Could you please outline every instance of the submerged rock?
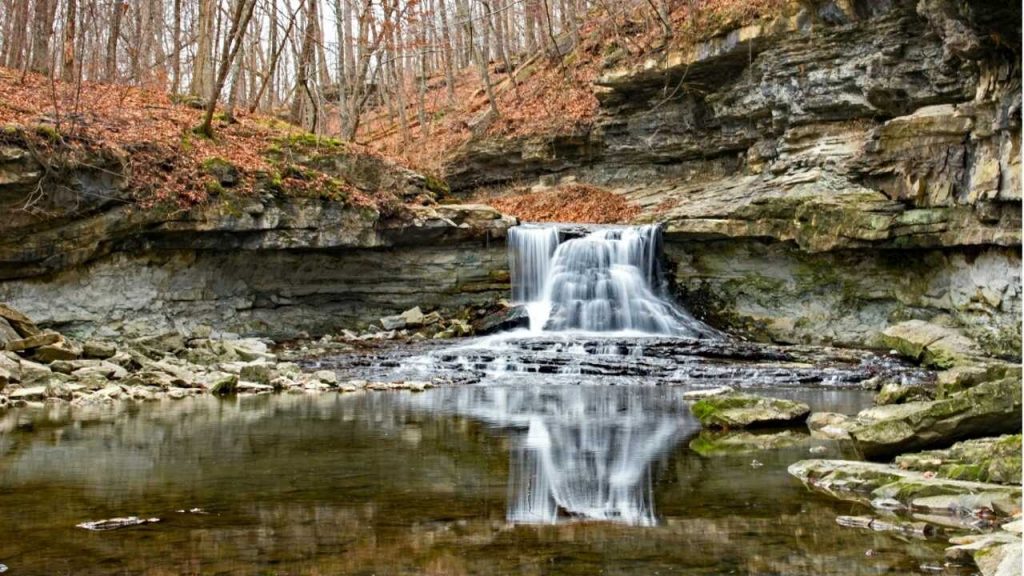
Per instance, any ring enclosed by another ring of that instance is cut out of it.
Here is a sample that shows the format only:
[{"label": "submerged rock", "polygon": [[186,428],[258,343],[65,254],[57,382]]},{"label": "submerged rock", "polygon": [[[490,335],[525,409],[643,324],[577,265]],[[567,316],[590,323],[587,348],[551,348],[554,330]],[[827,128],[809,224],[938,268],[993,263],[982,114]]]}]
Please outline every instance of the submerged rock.
[{"label": "submerged rock", "polygon": [[977,481],[1013,485],[1021,485],[1022,451],[1021,434],[1003,436],[996,438],[987,438],[964,441],[945,449],[905,454],[896,457],[895,462],[900,468],[923,472],[931,472],[942,478]]},{"label": "submerged rock", "polygon": [[76,527],[92,531],[103,531],[112,530],[136,526],[151,523],[161,522],[159,518],[141,518],[134,516],[130,516],[94,521],[84,522],[76,525]]},{"label": "submerged rock", "polygon": [[883,459],[899,453],[950,444],[958,440],[1003,433],[1015,433],[1021,431],[1021,385],[1018,379],[1006,378],[998,381],[982,383],[975,387],[942,400],[882,406],[863,411],[858,415],[856,424],[850,428],[850,434],[860,451],[869,459]]},{"label": "submerged rock", "polygon": [[721,432],[702,430],[699,435],[689,443],[689,448],[702,456],[708,457],[740,454],[791,447],[809,439],[807,435],[791,430],[786,430],[779,432],[763,432],[755,433],[744,431],[729,431]]},{"label": "submerged rock", "polygon": [[789,400],[764,397],[742,393],[732,393],[703,398],[691,406],[691,410],[703,426],[715,428],[739,428],[794,425],[803,422],[811,411],[806,404]]},{"label": "submerged rock", "polygon": [[851,418],[842,414],[827,412],[816,412],[807,417],[807,424],[812,436],[817,438],[838,439],[850,439],[849,429],[853,422]]}]

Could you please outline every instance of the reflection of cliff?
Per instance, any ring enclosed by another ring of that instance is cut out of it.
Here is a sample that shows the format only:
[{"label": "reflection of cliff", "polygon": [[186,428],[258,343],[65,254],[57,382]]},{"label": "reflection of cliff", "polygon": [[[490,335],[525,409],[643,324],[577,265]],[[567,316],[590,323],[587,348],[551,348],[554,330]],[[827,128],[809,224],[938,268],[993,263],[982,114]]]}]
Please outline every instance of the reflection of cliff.
[{"label": "reflection of cliff", "polygon": [[419,403],[517,430],[511,454],[508,518],[511,522],[550,523],[566,517],[623,522],[628,524],[651,525],[656,522],[652,488],[651,464],[672,449],[682,428],[696,426],[683,409],[677,394],[664,388],[563,386],[470,387],[446,390],[422,399]]},{"label": "reflection of cliff", "polygon": [[[836,502],[811,494],[785,473],[785,466],[807,454],[805,445],[755,455],[765,466],[752,470],[749,455],[699,458],[677,441],[694,429],[676,390],[660,387],[533,386],[439,388],[422,394],[379,393],[336,396],[273,396],[220,401],[210,398],[109,409],[36,420],[16,410],[0,415],[0,558],[21,574],[252,574],[262,568],[278,574],[509,574],[606,573],[843,575],[915,572],[921,563],[941,560],[943,542],[902,541],[891,535],[845,529],[835,524]],[[650,502],[657,503],[657,526],[639,527],[620,522],[564,522],[528,526],[506,520],[527,493],[521,479],[549,478],[552,488],[540,494],[566,511],[592,504],[609,519],[653,518]],[[129,514],[162,517],[161,524],[83,537],[75,522]],[[556,464],[540,476],[507,470],[506,437],[511,447],[513,466],[546,458]],[[608,498],[616,485],[637,500]],[[193,506],[207,509],[208,515],[175,513]]]}]

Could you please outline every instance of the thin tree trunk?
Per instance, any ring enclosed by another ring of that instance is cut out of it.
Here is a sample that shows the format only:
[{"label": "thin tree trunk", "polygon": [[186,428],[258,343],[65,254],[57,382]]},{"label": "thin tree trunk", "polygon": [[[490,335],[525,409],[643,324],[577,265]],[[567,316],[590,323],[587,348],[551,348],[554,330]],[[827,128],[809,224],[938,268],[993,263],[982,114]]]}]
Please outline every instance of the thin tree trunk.
[{"label": "thin tree trunk", "polygon": [[446,80],[446,91],[449,105],[454,104],[455,98],[454,87],[455,83],[451,36],[449,28],[447,10],[445,0],[438,0],[438,5],[441,21],[444,65],[444,69]]},{"label": "thin tree trunk", "polygon": [[232,63],[243,43],[245,32],[254,10],[256,0],[236,0],[236,6],[230,22],[230,31],[227,37],[222,54],[219,72],[214,85],[214,93],[207,104],[203,122],[199,129],[200,133],[208,137],[213,137],[212,120],[218,97],[223,87]]},{"label": "thin tree trunk", "polygon": [[182,0],[174,0],[173,5],[173,9],[172,54],[171,60],[172,68],[172,93],[177,95],[180,91],[181,85],[181,55],[182,15],[181,4]]},{"label": "thin tree trunk", "polygon": [[107,45],[107,51],[105,65],[105,78],[107,82],[115,82],[117,73],[117,53],[123,13],[128,6],[121,0],[115,0],[112,4],[110,23],[110,28]]},{"label": "thin tree trunk", "polygon": [[[268,87],[273,85],[280,56],[287,44],[287,42],[295,23],[299,8],[296,8],[291,17],[283,38],[277,48],[271,47],[274,51],[269,63],[267,72],[264,76],[260,86],[253,99],[249,111],[250,113],[254,112]],[[269,106],[272,108],[274,104],[273,88],[272,87]],[[276,33],[271,37],[276,39]]]}]

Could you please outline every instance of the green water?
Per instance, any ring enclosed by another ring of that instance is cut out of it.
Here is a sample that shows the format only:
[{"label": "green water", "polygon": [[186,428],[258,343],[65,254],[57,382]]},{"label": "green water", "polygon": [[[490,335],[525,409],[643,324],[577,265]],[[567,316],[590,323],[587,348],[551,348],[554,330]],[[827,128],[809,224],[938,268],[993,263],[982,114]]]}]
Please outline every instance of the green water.
[{"label": "green water", "polygon": [[[702,457],[688,447],[697,433],[677,390],[650,387],[632,393],[650,399],[651,417],[681,424],[671,439],[651,447],[633,435],[631,445],[650,449],[638,461],[646,475],[655,526],[563,518],[551,526],[510,523],[510,503],[527,484],[512,480],[525,436],[522,422],[501,422],[494,404],[444,389],[420,394],[386,392],[344,395],[288,395],[227,399],[202,398],[114,408],[13,411],[0,415],[0,559],[10,575],[117,574],[440,574],[735,574],[842,575],[919,573],[922,563],[941,564],[944,543],[838,527],[834,517],[866,510],[814,495],[785,473],[786,465],[802,458],[850,455],[843,446],[798,435],[788,447],[768,451]],[[548,429],[571,439],[588,429],[558,426],[594,415],[570,413],[558,391],[541,396],[544,414],[558,418]],[[817,407],[853,411],[870,399],[861,392],[807,393],[803,396]],[[89,532],[74,526],[81,522],[128,515],[161,518],[159,523],[105,532]],[[633,416],[614,399],[601,401],[612,416],[643,424],[648,412]],[[626,426],[609,431],[609,451],[620,450]],[[581,458],[599,461],[602,455],[587,451]],[[809,455],[814,446],[825,446],[825,454]],[[205,513],[177,512],[197,508]]]}]

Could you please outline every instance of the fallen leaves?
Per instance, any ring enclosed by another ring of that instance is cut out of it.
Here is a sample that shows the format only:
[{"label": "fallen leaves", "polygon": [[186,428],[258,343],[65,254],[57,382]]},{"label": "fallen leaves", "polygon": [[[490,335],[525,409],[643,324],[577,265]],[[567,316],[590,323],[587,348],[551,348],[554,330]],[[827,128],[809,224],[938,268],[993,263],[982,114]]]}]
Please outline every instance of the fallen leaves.
[{"label": "fallen leaves", "polygon": [[623,197],[612,192],[588,185],[578,184],[569,184],[535,192],[515,193],[494,199],[482,200],[502,212],[528,222],[563,222],[600,224],[629,223],[639,212],[639,208],[630,205]]}]

